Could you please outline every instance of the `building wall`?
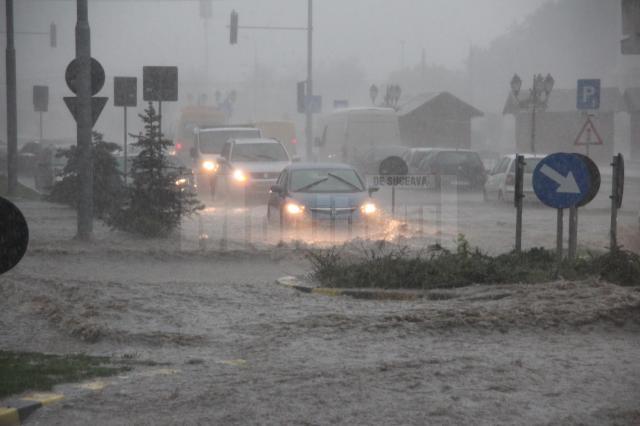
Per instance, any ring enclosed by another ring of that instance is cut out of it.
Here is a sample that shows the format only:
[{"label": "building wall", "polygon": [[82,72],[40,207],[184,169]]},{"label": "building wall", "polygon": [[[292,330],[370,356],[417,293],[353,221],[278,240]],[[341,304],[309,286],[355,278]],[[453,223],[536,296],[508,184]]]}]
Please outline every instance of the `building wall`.
[{"label": "building wall", "polygon": [[471,145],[471,123],[469,119],[465,120],[460,120],[450,116],[442,116],[438,117],[432,116],[423,117],[413,114],[400,117],[399,121],[400,129],[400,134],[404,144],[413,147],[439,147],[469,149]]},{"label": "building wall", "polygon": [[[572,152],[588,153],[585,146],[576,146],[575,141],[581,129],[585,122],[585,118],[578,111],[568,112],[542,112],[538,111],[536,115],[535,142],[535,153]],[[603,141],[603,145],[593,145],[589,147],[589,156],[598,164],[608,164],[613,154],[614,142],[614,112],[600,112],[592,120],[596,129]],[[531,111],[516,114],[516,148],[518,152],[531,152]]]}]

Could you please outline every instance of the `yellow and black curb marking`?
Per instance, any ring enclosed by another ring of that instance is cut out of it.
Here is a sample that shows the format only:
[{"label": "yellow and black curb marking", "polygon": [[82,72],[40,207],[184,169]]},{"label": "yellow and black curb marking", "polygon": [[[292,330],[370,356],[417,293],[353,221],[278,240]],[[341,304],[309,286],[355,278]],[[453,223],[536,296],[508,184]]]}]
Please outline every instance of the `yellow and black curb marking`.
[{"label": "yellow and black curb marking", "polygon": [[314,287],[304,283],[301,279],[293,276],[285,276],[276,280],[277,284],[282,286],[300,291],[306,293],[317,294],[327,296],[349,296],[354,298],[370,300],[417,300],[426,296],[422,291],[406,290],[363,289],[342,289],[319,287]]},{"label": "yellow and black curb marking", "polygon": [[63,399],[65,397],[61,394],[51,393],[35,393],[23,397],[14,401],[9,401],[6,407],[0,407],[0,426],[14,426],[21,425],[27,417],[40,407],[50,405]]}]

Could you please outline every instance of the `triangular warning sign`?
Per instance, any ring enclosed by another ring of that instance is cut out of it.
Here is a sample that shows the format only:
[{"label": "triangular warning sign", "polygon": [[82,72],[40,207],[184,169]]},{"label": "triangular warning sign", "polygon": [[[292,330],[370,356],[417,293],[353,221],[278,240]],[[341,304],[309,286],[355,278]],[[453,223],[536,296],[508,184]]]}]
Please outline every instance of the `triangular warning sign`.
[{"label": "triangular warning sign", "polygon": [[[91,97],[92,105],[92,127],[94,126],[108,99],[107,97]],[[78,97],[63,97],[64,101],[77,123],[77,105]]]},{"label": "triangular warning sign", "polygon": [[603,141],[590,118],[587,118],[587,120],[580,131],[575,141],[575,145],[603,145]]}]

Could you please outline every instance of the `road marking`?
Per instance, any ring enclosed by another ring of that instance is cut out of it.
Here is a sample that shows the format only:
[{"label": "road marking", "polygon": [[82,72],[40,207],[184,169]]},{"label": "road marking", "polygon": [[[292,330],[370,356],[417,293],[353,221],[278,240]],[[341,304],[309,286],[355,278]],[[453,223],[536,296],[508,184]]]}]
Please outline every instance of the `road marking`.
[{"label": "road marking", "polygon": [[100,381],[102,380],[97,380],[95,381],[81,384],[77,386],[78,388],[88,390],[96,391],[104,389],[111,382]]},{"label": "road marking", "polygon": [[558,193],[569,193],[580,194],[581,191],[571,171],[570,170],[566,177],[561,174],[557,171],[546,164],[544,164],[539,171],[560,185],[557,190]]},{"label": "road marking", "polygon": [[226,365],[234,366],[238,367],[247,365],[247,361],[243,359],[235,359],[231,360],[224,360],[219,362]]},{"label": "road marking", "polygon": [[0,426],[9,426],[20,425],[20,419],[18,411],[14,408],[4,407],[0,407]]},{"label": "road marking", "polygon": [[33,393],[21,398],[24,400],[40,402],[44,406],[46,406],[62,400],[65,397],[61,394],[51,393]]}]

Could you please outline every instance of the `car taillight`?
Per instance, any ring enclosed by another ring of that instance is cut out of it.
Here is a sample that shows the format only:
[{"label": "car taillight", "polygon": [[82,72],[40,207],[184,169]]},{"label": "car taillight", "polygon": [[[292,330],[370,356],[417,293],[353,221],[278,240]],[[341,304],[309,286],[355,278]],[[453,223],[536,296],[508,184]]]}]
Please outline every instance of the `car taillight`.
[{"label": "car taillight", "polygon": [[515,176],[512,174],[508,174],[506,178],[506,185],[514,185],[515,181]]},{"label": "car taillight", "polygon": [[297,145],[298,142],[296,138],[295,137],[291,139],[291,144],[293,145]]},{"label": "car taillight", "polygon": [[183,141],[179,140],[175,143],[175,147],[176,151],[180,151],[183,147]]}]

